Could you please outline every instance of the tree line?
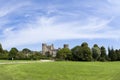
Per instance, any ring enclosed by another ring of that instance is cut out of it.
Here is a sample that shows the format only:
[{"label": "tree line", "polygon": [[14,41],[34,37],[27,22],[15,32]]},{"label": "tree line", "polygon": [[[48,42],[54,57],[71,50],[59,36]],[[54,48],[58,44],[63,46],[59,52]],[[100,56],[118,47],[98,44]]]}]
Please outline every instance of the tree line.
[{"label": "tree line", "polygon": [[21,51],[20,52],[17,48],[13,47],[15,48],[11,48],[11,50],[9,51],[3,49],[1,43],[0,46],[0,59],[13,60],[33,60],[48,59],[63,60],[78,61],[120,61],[120,49],[116,49],[108,47],[108,48],[107,50],[104,46],[100,47],[96,44],[95,43],[91,49],[88,45],[88,43],[84,42],[82,44],[74,47],[72,49],[66,48],[59,49],[56,55],[56,57],[52,57],[52,55],[48,54],[50,55],[42,55],[42,53],[37,51],[31,51],[30,49],[26,48],[25,48]]},{"label": "tree line", "polygon": [[3,49],[1,43],[0,46],[0,59],[3,60],[38,60],[42,58],[42,57],[46,57],[44,56],[39,52],[37,51],[31,51],[30,49],[26,48],[25,48],[21,51],[20,51],[16,48],[14,47],[10,49],[10,51],[5,50]]},{"label": "tree line", "polygon": [[64,48],[58,51],[57,56],[56,57],[61,60],[65,60],[80,61],[120,61],[120,49],[109,48],[108,46],[108,54],[107,51],[104,46],[100,47],[96,44],[95,43],[91,49],[88,45],[88,43],[84,42],[80,45],[76,46],[70,50],[71,49],[65,48],[67,49]]}]

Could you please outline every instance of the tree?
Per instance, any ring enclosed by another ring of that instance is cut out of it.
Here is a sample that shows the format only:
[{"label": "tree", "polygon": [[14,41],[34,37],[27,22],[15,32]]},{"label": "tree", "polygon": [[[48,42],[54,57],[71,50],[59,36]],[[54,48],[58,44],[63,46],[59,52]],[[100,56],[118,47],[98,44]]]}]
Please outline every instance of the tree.
[{"label": "tree", "polygon": [[14,59],[15,59],[18,52],[17,48],[11,48],[10,52],[9,53],[9,59],[13,60]]},{"label": "tree", "polygon": [[26,48],[25,47],[22,51],[22,52],[23,53],[18,55],[22,57],[23,55],[23,59],[27,59],[26,60],[30,59],[31,54],[32,56],[32,51],[30,49]]},{"label": "tree", "polygon": [[87,43],[85,42],[84,42],[80,45],[82,46],[77,46],[72,49],[72,51],[73,59],[77,61],[91,61],[92,59],[92,54],[90,48],[89,48]]},{"label": "tree", "polygon": [[117,60],[120,61],[120,50],[117,50],[116,48],[115,52],[117,56]]},{"label": "tree", "polygon": [[3,50],[1,43],[0,45],[0,59],[7,59],[8,57],[8,51],[7,50]]},{"label": "tree", "polygon": [[82,57],[83,59],[82,48],[81,46],[75,46],[75,47],[71,49],[73,58],[73,60],[78,61],[82,61],[83,60]]},{"label": "tree", "polygon": [[57,55],[55,56],[61,60],[68,60],[70,57],[71,54],[72,56],[71,51],[71,50],[67,48],[64,48],[60,49],[57,53]]},{"label": "tree", "polygon": [[40,52],[35,51],[35,52],[31,54],[30,59],[33,60],[40,60],[42,56]]},{"label": "tree", "polygon": [[112,54],[110,47],[108,47],[108,57],[111,62]]},{"label": "tree", "polygon": [[15,57],[15,59],[20,60],[28,60],[28,57],[25,55],[27,54],[25,54],[21,51],[17,52],[17,53]]},{"label": "tree", "polygon": [[88,47],[88,43],[87,42],[83,42],[81,45],[81,47]]},{"label": "tree", "polygon": [[27,48],[25,48],[21,51],[26,54],[28,53],[31,53],[31,50]]},{"label": "tree", "polygon": [[112,49],[108,48],[108,55],[110,60],[112,61],[116,61],[117,59],[117,55],[114,50],[112,47]]},{"label": "tree", "polygon": [[10,53],[6,50],[3,51],[2,59],[8,59],[8,54]]},{"label": "tree", "polygon": [[0,53],[3,53],[3,49],[1,43],[0,46]]},{"label": "tree", "polygon": [[103,45],[101,48],[101,50],[100,61],[106,61],[107,60],[107,56],[106,51]]},{"label": "tree", "polygon": [[0,45],[0,59],[2,59],[3,55],[3,49],[1,43]]},{"label": "tree", "polygon": [[94,44],[94,45],[92,49],[92,56],[95,61],[99,59],[101,53],[100,49],[97,44]]},{"label": "tree", "polygon": [[82,57],[83,61],[91,61],[92,59],[92,53],[89,47],[87,46],[82,46],[82,50],[83,58]]}]

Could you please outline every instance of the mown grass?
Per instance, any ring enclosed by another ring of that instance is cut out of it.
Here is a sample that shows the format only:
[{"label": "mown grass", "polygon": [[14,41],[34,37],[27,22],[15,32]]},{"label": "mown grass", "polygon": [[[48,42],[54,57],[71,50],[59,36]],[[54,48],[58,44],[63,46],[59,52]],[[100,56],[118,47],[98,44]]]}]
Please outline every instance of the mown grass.
[{"label": "mown grass", "polygon": [[21,64],[5,64],[0,65],[0,80],[120,80],[120,62],[45,62],[41,63],[37,63]]},{"label": "mown grass", "polygon": [[34,60],[0,60],[0,63],[4,63],[11,62],[27,62],[36,61]]}]

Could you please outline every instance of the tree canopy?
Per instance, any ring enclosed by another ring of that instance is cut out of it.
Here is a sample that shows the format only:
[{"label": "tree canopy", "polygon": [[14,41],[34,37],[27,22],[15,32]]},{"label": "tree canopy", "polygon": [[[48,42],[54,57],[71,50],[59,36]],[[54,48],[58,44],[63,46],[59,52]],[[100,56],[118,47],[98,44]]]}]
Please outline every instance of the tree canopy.
[{"label": "tree canopy", "polygon": [[[43,55],[41,50],[41,52],[39,51],[33,51],[27,48],[25,48],[20,51],[16,48],[14,47],[10,49],[10,51],[5,50],[2,48],[2,44],[0,44],[0,59],[3,59],[16,60],[14,59],[19,60],[32,60],[47,59],[65,60],[80,61],[120,61],[120,49],[108,48],[108,51],[106,49],[104,46],[99,47],[97,44],[94,44],[92,48],[90,48],[87,42],[84,42],[80,45],[75,46],[71,49],[67,48],[64,48],[56,50],[56,52],[57,52],[55,57],[54,57],[51,55],[56,53],[49,54],[51,53],[49,51],[45,53],[48,55]],[[108,54],[106,53],[108,52]]]}]

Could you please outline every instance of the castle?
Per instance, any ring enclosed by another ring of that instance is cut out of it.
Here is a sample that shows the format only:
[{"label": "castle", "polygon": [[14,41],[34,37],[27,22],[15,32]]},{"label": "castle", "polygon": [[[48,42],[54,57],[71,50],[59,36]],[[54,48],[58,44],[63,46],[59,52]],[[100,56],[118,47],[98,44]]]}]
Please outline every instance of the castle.
[{"label": "castle", "polygon": [[[52,57],[56,57],[57,51],[61,49],[60,48],[56,49],[55,49],[53,44],[49,45],[48,45],[44,43],[42,43],[42,54],[45,55],[52,55]],[[69,45],[68,44],[64,44],[63,48],[69,48]]]}]

